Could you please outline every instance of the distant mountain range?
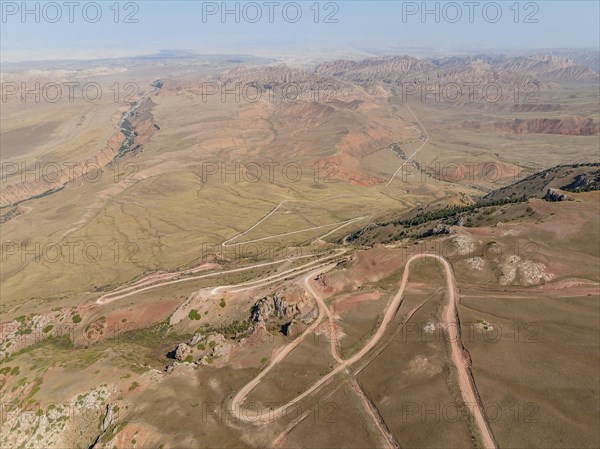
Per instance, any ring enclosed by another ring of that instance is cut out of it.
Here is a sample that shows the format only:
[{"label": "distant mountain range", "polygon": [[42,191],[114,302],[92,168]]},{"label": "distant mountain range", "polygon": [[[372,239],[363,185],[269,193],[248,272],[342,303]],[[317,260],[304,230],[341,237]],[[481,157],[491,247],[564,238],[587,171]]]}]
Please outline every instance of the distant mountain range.
[{"label": "distant mountain range", "polygon": [[597,70],[599,56],[589,53],[573,52],[572,54],[565,50],[561,55],[548,53],[525,56],[495,56],[483,55],[452,57],[437,59],[419,59],[409,56],[379,57],[359,61],[341,60],[328,62],[318,65],[315,70],[318,75],[338,77],[358,83],[381,82],[396,85],[406,82],[448,82],[457,80],[511,82],[526,79],[543,82],[597,82],[600,76]]}]

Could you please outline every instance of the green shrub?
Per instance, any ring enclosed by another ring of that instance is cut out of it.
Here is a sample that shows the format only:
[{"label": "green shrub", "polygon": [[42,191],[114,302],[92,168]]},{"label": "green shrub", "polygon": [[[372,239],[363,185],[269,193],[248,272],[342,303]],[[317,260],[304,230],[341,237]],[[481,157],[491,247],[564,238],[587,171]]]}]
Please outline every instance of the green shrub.
[{"label": "green shrub", "polygon": [[201,318],[201,314],[196,309],[192,309],[188,314],[188,318],[191,320],[200,320]]}]

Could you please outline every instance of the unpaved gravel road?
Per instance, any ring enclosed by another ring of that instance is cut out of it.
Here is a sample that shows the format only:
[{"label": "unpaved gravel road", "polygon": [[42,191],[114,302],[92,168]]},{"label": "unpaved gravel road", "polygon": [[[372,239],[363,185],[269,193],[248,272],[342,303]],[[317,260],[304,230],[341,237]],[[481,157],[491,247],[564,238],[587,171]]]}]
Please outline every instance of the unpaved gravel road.
[{"label": "unpaved gravel road", "polygon": [[374,348],[376,344],[380,341],[397,312],[402,302],[404,292],[407,284],[412,262],[420,258],[426,257],[436,259],[444,268],[447,285],[448,303],[444,312],[444,320],[447,324],[448,335],[451,347],[451,359],[456,369],[459,386],[464,402],[468,404],[478,404],[471,409],[482,440],[483,446],[487,449],[494,449],[498,448],[486,419],[473,382],[468,363],[464,356],[459,331],[458,314],[457,310],[458,290],[451,266],[443,257],[432,254],[421,254],[413,256],[407,260],[400,287],[387,309],[380,326],[369,342],[353,356],[345,360],[340,357],[333,338],[331,346],[332,354],[339,364],[335,369],[320,379],[308,389],[277,409],[271,409],[260,411],[253,409],[249,416],[245,416],[242,405],[246,397],[275,366],[279,363],[311,333],[315,331],[323,319],[327,316],[331,326],[333,322],[333,317],[323,299],[311,284],[311,280],[318,274],[333,269],[335,263],[311,272],[304,278],[304,286],[309,293],[314,296],[319,306],[319,316],[305,332],[281,350],[268,366],[238,392],[233,399],[231,406],[233,413],[241,419],[256,424],[265,424],[284,414],[287,408],[299,402],[315,391],[349,366],[360,360]]}]

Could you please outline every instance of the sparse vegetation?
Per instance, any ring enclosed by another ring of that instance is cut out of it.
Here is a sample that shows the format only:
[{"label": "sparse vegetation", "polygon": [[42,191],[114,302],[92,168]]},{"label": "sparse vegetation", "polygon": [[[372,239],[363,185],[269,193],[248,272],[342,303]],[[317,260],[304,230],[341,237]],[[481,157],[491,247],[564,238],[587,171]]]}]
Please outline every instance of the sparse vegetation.
[{"label": "sparse vegetation", "polygon": [[213,333],[219,333],[231,337],[239,337],[247,335],[249,331],[253,329],[252,323],[247,320],[240,321],[234,320],[230,324],[226,324],[218,326],[207,324],[202,328],[202,332],[206,334]]}]

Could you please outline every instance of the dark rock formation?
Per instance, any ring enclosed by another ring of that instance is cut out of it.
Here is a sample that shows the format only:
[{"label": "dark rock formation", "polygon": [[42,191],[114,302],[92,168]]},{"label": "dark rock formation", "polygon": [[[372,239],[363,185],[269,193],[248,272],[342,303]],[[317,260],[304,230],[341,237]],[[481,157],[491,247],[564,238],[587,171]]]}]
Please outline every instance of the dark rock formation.
[{"label": "dark rock formation", "polygon": [[293,320],[291,321],[286,323],[281,326],[281,332],[286,336],[290,336],[292,333]]},{"label": "dark rock formation", "polygon": [[549,188],[543,198],[543,200],[551,202],[565,201],[569,199],[567,195],[555,189]]},{"label": "dark rock formation", "polygon": [[440,223],[441,224],[437,224],[434,228],[429,229],[422,234],[422,237],[427,237],[437,235],[446,235],[453,234],[455,231],[448,226],[444,224]]},{"label": "dark rock formation", "polygon": [[570,184],[564,185],[559,189],[572,192],[580,192],[585,191],[600,190],[600,169],[592,173],[583,173],[576,176]]}]

